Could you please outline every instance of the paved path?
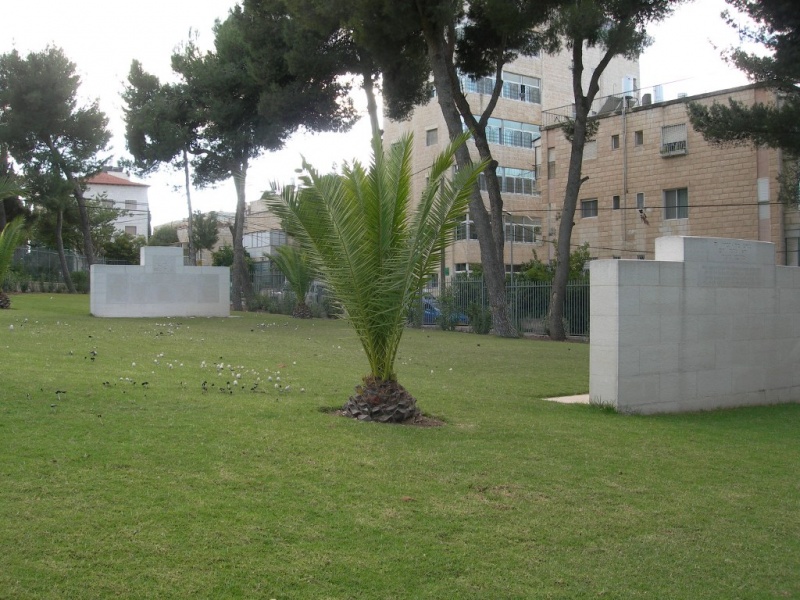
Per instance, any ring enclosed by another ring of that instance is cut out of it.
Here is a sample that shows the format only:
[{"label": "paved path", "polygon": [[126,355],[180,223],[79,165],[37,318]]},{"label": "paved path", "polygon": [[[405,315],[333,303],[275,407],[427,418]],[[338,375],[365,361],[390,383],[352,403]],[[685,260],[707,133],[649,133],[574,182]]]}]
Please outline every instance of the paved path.
[{"label": "paved path", "polygon": [[549,401],[572,404],[575,403],[586,404],[590,404],[590,399],[589,394],[583,394],[581,395],[577,395],[560,397],[550,398],[545,398],[545,400]]}]

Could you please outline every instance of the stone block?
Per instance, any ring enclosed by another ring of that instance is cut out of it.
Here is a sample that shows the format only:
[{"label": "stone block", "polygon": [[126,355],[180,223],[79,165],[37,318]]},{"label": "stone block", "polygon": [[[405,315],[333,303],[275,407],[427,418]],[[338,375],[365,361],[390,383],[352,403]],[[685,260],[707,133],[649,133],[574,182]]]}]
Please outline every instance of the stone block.
[{"label": "stone block", "polygon": [[101,317],[177,317],[200,316],[229,316],[230,273],[228,267],[187,267],[183,265],[183,256],[181,248],[145,247],[141,249],[141,266],[93,265],[91,271],[90,306],[91,314]]}]

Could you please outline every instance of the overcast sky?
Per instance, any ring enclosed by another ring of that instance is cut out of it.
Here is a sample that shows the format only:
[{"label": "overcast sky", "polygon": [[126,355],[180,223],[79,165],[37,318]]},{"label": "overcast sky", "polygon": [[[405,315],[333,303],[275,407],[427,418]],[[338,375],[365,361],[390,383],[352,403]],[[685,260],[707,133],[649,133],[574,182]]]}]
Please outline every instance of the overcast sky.
[{"label": "overcast sky", "polygon": [[[43,49],[49,44],[61,47],[76,65],[82,80],[81,95],[87,99],[99,98],[101,108],[108,116],[113,134],[112,147],[114,162],[125,154],[124,127],[120,95],[132,60],[139,59],[146,70],[164,79],[171,78],[169,59],[174,49],[188,38],[191,30],[197,32],[201,48],[213,45],[212,27],[215,19],[224,19],[235,0],[141,0],[131,3],[114,0],[3,0],[0,15],[0,54],[15,48],[22,54]],[[723,0],[696,0],[683,6],[668,20],[648,30],[656,40],[641,58],[641,87],[664,84],[665,99],[673,98],[680,92],[695,94],[746,84],[746,77],[720,60],[720,50],[739,43],[736,35],[718,16],[727,6]],[[369,154],[369,123],[364,117],[349,134],[296,134],[282,151],[264,155],[251,167],[247,189],[248,200],[255,200],[271,181],[289,183],[303,156],[323,172],[344,160],[367,159]],[[153,225],[184,218],[186,209],[180,173],[166,172],[147,179]],[[234,211],[235,194],[232,183],[224,183],[213,189],[193,192],[194,209]],[[359,94],[356,98],[357,105],[364,105]]]}]

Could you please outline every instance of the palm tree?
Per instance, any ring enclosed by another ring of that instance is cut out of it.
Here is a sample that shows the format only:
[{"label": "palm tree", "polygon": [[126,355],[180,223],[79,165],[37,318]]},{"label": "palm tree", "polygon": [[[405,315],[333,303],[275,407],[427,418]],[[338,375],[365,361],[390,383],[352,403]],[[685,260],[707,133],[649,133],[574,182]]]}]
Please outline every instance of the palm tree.
[{"label": "palm tree", "polygon": [[433,163],[426,185],[415,211],[411,206],[411,136],[405,137],[384,155],[379,138],[373,141],[373,159],[368,171],[358,163],[345,167],[342,174],[320,175],[306,164],[309,175],[304,177],[302,188],[288,188],[270,203],[270,208],[282,220],[284,228],[298,243],[332,291],[357,333],[369,362],[370,371],[344,406],[347,415],[363,420],[400,422],[415,418],[419,413],[415,399],[397,381],[394,365],[408,310],[427,278],[435,273],[441,250],[452,238],[458,216],[465,212],[472,186],[485,163],[460,170],[452,180],[448,179],[456,149],[467,140],[465,135],[452,143]]},{"label": "palm tree", "polygon": [[[24,221],[22,217],[18,217],[7,224],[0,234],[0,284],[1,286],[12,263],[14,251],[24,239],[25,234],[24,227]],[[2,287],[0,287],[0,309],[6,309],[10,308],[10,298],[2,291]]]},{"label": "palm tree", "polygon": [[305,300],[314,279],[314,271],[306,253],[297,247],[292,245],[277,246],[275,253],[269,257],[284,275],[295,295],[296,301],[292,316],[296,318],[312,318],[312,313]]}]

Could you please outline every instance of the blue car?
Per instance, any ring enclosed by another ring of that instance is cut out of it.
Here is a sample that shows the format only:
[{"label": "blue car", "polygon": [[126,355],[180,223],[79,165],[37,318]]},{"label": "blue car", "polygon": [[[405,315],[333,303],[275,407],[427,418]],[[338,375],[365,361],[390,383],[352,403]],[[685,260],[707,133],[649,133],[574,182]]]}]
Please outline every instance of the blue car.
[{"label": "blue car", "polygon": [[[426,296],[421,299],[423,311],[423,325],[435,325],[439,324],[441,313],[437,299],[431,296]],[[456,311],[451,315],[452,325],[468,325],[469,321],[467,316],[463,313]]]}]

